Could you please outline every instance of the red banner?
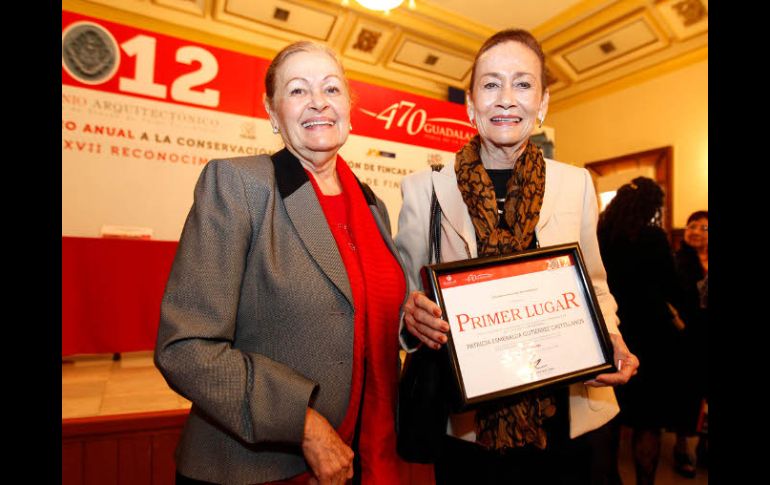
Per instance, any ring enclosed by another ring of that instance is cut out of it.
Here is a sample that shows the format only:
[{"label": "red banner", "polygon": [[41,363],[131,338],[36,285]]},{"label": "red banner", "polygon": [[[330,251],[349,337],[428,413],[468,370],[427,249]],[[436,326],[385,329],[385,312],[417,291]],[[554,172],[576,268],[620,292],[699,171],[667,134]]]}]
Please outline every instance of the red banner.
[{"label": "red banner", "polygon": [[[266,119],[267,115],[262,104],[264,89],[264,75],[269,64],[269,60],[62,10],[62,84],[107,92]],[[448,151],[455,151],[476,132],[468,122],[464,106],[352,80],[350,84],[356,100],[351,116],[355,134]]]}]

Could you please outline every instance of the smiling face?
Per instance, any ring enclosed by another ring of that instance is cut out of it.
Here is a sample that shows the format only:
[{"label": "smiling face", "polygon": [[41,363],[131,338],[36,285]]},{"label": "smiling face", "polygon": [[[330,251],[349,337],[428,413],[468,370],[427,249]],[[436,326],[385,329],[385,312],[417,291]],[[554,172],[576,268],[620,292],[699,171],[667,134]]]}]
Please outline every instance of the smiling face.
[{"label": "smiling face", "polygon": [[319,165],[333,158],[348,137],[350,122],[350,96],[340,66],[330,55],[320,50],[298,51],[290,55],[277,70],[275,77],[273,99],[265,99],[265,106],[272,124],[279,129],[282,138],[287,148],[305,164],[309,163],[313,166]]},{"label": "smiling face", "polygon": [[508,154],[518,156],[535,127],[538,118],[544,118],[548,107],[549,93],[543,90],[542,67],[539,58],[530,48],[519,42],[510,41],[495,45],[479,57],[475,69],[474,82],[467,97],[467,107],[469,119],[476,124],[483,146],[488,151],[503,151]]},{"label": "smiling face", "polygon": [[684,235],[684,239],[686,243],[697,250],[708,249],[708,218],[700,218],[691,221],[685,228]]}]

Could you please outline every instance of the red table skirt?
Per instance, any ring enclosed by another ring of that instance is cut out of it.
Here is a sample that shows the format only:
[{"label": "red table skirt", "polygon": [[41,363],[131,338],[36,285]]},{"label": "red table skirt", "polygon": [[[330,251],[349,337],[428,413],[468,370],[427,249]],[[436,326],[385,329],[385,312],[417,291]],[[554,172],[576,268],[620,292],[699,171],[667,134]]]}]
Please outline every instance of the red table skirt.
[{"label": "red table skirt", "polygon": [[62,237],[62,355],[89,353],[109,353],[148,350],[154,349],[160,314],[160,304],[176,250],[179,242],[106,238]]}]

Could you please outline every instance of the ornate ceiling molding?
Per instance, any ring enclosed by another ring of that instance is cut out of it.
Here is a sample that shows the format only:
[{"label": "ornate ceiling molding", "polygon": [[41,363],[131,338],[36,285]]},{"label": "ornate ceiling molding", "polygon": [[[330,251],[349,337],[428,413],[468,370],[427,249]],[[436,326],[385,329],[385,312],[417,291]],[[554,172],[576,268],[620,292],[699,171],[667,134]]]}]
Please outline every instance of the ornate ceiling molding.
[{"label": "ornate ceiling molding", "polygon": [[[476,49],[496,30],[430,4],[419,3],[416,10],[398,8],[386,16],[360,7],[355,1],[344,7],[339,0],[125,0],[63,0],[63,8],[87,13],[96,9],[119,20],[125,20],[126,11],[138,17],[127,17],[138,25],[145,24],[140,18],[150,18],[170,33],[207,41],[268,57],[295,40],[308,38],[326,43],[340,54],[348,76],[446,100],[448,87],[465,89],[470,77],[470,68]],[[532,30],[544,46],[552,112],[580,100],[603,95],[610,90],[688,62],[694,62],[707,56],[708,36],[708,0],[584,0]]]}]

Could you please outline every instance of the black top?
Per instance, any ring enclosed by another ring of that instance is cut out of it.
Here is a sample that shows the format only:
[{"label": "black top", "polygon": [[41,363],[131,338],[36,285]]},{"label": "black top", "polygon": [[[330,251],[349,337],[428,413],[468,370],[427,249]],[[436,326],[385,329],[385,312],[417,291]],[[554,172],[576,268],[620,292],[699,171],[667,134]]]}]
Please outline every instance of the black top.
[{"label": "black top", "polygon": [[509,227],[503,216],[505,199],[507,194],[507,183],[513,174],[513,169],[486,169],[487,172],[493,184],[498,208],[499,219],[498,228],[508,229]]},{"label": "black top", "polygon": [[[499,218],[498,227],[502,229],[511,229],[504,217],[504,206],[507,193],[507,184],[513,173],[513,169],[486,169],[487,172],[493,184],[498,208],[498,212]],[[535,249],[538,247],[537,236],[534,235],[528,249]]]},{"label": "black top", "polygon": [[660,227],[646,226],[640,232],[636,240],[621,239],[609,244],[603,234],[599,234],[600,249],[607,275],[608,286],[618,305],[617,313],[623,338],[631,351],[638,356],[640,363],[638,373],[626,385],[615,387],[621,409],[621,420],[634,427],[660,427],[671,423],[671,398],[675,384],[674,376],[680,354],[678,331],[672,321],[672,315],[666,303],[670,303],[681,311],[681,291],[675,268],[673,255],[665,232]]},{"label": "black top", "polygon": [[[682,391],[690,393],[693,410],[690,417],[698,415],[700,398],[708,395],[708,326],[707,277],[702,267],[696,250],[683,241],[675,256],[677,271],[684,294],[683,303],[680,314],[685,323],[684,340],[684,350],[685,364],[682,369],[683,381],[687,388]],[[693,427],[692,421],[684,424]]]}]

